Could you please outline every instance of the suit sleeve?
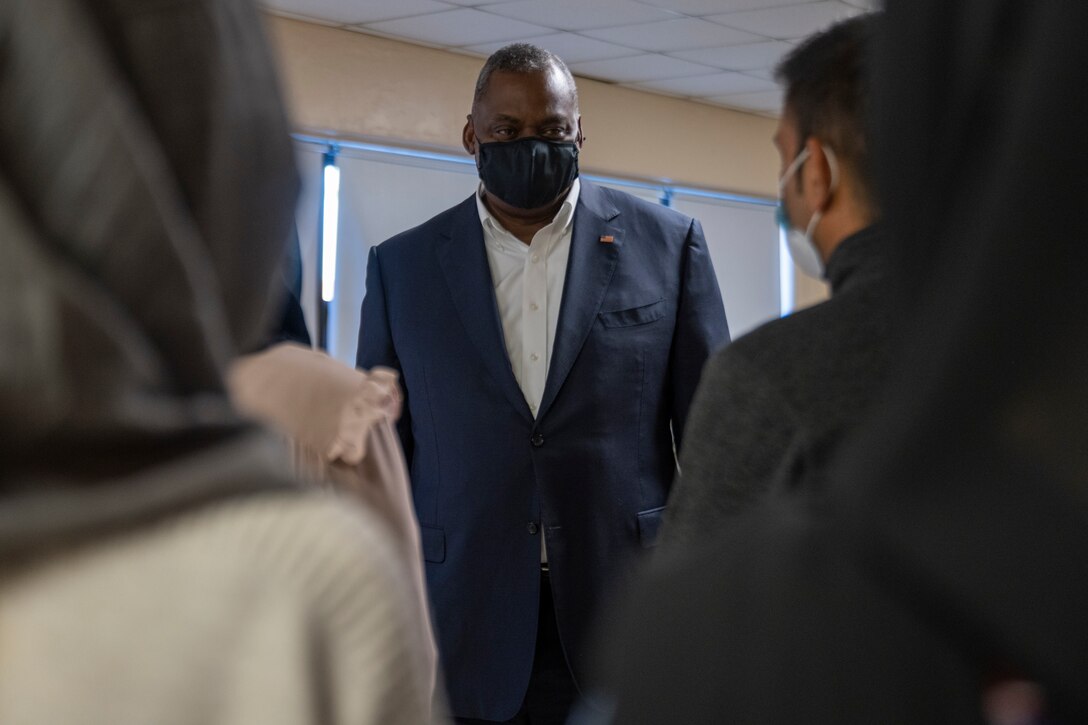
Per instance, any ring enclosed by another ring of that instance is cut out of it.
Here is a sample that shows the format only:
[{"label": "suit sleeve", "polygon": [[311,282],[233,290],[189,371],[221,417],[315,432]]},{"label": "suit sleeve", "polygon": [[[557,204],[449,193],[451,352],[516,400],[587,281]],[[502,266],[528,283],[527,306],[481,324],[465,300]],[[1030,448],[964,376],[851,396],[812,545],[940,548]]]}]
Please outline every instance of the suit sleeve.
[{"label": "suit sleeve", "polygon": [[401,386],[404,398],[401,416],[397,424],[397,428],[406,460],[411,465],[413,450],[409,404],[409,391],[394,344],[388,313],[382,270],[377,247],[372,247],[368,259],[365,294],[361,309],[359,339],[356,360],[356,367],[367,370],[376,366],[394,369],[401,378]]},{"label": "suit sleeve", "polygon": [[677,449],[680,450],[687,415],[705,362],[712,353],[729,342],[729,333],[722,299],[701,226],[697,220],[692,220],[685,240],[681,274],[679,307],[670,361],[672,397],[672,427]]}]

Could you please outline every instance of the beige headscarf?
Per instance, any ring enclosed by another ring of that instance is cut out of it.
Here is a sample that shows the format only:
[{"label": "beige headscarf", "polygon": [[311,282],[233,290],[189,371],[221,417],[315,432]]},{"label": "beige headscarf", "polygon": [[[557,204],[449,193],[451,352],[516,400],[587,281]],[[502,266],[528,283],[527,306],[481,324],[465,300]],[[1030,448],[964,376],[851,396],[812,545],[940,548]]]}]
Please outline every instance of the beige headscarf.
[{"label": "beige headscarf", "polygon": [[224,391],[224,375],[231,358],[260,337],[292,215],[297,186],[287,127],[259,16],[249,0],[5,0],[0,5],[0,550],[123,524],[213,497],[290,484],[271,473],[261,438],[232,409]]}]

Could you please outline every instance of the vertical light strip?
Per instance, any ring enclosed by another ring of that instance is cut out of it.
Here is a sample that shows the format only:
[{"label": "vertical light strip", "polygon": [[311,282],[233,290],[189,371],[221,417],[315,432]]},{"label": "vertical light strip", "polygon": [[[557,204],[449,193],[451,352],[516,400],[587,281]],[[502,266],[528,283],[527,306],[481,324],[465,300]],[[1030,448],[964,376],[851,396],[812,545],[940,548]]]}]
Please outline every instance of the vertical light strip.
[{"label": "vertical light strip", "polygon": [[332,302],[335,293],[338,233],[340,170],[334,161],[324,166],[323,208],[322,227],[322,301]]},{"label": "vertical light strip", "polygon": [[779,272],[780,294],[780,316],[786,316],[794,311],[796,301],[795,292],[795,286],[796,282],[794,264],[785,236],[786,232],[776,224],[779,232]]}]

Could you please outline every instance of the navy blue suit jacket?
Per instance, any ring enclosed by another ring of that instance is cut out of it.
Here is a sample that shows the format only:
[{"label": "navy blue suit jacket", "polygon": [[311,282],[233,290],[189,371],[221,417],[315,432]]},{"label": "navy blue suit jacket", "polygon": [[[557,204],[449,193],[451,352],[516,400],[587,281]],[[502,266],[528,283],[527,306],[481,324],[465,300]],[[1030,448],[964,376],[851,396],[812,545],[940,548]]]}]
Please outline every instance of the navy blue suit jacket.
[{"label": "navy blue suit jacket", "polygon": [[729,341],[724,308],[699,223],[676,212],[584,181],[574,218],[570,255],[550,367],[538,415],[534,420],[508,361],[475,197],[375,247],[370,254],[357,360],[359,367],[388,366],[400,371],[407,401],[399,429],[410,469],[436,631],[452,712],[461,717],[503,720],[513,717],[523,701],[531,671],[539,605],[541,532],[545,533],[559,633],[575,676],[585,671],[584,633],[607,586],[618,584],[634,554],[654,541],[675,471],[673,435],[680,444],[686,414],[707,355]]}]

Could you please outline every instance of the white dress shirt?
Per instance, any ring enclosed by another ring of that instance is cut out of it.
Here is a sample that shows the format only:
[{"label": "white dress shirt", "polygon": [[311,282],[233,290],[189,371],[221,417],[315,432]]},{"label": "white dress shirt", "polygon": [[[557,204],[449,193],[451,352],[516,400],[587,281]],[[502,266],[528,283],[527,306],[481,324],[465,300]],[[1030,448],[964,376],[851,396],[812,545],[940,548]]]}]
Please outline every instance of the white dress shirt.
[{"label": "white dress shirt", "polygon": [[534,418],[541,402],[553,348],[570,249],[574,212],[580,192],[580,180],[576,179],[552,222],[537,232],[528,246],[500,225],[483,204],[482,185],[477,193],[477,202],[497,305],[502,325],[506,348],[515,376]]},{"label": "white dress shirt", "polygon": [[[571,243],[574,213],[580,192],[580,180],[576,178],[567,196],[551,223],[539,230],[528,246],[504,228],[488,211],[483,201],[481,184],[476,197],[497,305],[502,325],[506,349],[517,381],[535,418],[541,403],[555,338]],[[547,564],[546,540],[541,526],[541,563]]]}]

